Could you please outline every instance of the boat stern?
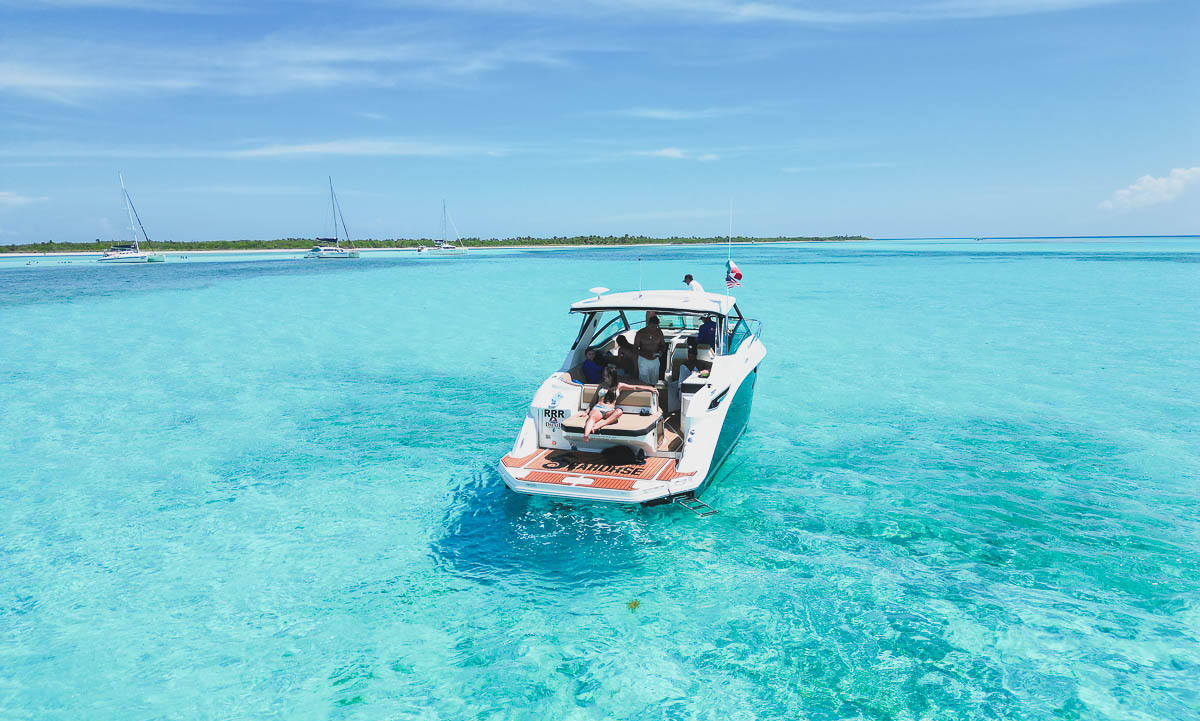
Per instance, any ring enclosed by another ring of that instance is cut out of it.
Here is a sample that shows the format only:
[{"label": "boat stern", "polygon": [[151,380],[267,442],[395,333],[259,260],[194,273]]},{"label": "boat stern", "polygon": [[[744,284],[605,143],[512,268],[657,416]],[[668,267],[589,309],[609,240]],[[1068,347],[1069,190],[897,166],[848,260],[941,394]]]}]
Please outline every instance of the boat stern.
[{"label": "boat stern", "polygon": [[497,466],[507,486],[513,491],[526,494],[632,504],[642,504],[676,495],[681,482],[690,481],[692,474],[678,473],[674,458],[648,457],[642,463],[616,464],[607,461],[600,453],[569,450],[539,449],[526,456],[505,455]]}]

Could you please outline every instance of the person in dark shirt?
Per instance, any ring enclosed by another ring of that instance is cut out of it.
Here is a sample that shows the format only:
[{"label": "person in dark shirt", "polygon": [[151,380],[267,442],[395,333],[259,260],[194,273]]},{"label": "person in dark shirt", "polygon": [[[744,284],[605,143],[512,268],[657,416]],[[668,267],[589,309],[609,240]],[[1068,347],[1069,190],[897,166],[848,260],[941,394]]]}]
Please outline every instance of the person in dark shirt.
[{"label": "person in dark shirt", "polygon": [[717,326],[715,320],[712,316],[706,316],[703,322],[699,327],[697,333],[697,343],[701,345],[707,345],[710,347],[715,347]]},{"label": "person in dark shirt", "polygon": [[593,384],[597,384],[601,382],[604,372],[604,367],[595,360],[596,352],[594,348],[587,348],[585,355],[585,360],[582,365],[582,370],[586,383]]}]

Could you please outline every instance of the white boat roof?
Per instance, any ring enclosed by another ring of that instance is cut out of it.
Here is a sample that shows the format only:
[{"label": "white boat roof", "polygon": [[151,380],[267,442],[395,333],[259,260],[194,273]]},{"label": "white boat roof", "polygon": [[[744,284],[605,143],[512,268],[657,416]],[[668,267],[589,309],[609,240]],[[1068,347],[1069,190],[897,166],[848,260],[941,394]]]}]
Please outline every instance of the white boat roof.
[{"label": "white boat roof", "polygon": [[666,312],[709,313],[725,316],[729,314],[735,302],[735,297],[721,294],[688,290],[647,290],[610,293],[592,297],[573,303],[570,308],[571,312],[593,312],[601,310],[653,310]]}]

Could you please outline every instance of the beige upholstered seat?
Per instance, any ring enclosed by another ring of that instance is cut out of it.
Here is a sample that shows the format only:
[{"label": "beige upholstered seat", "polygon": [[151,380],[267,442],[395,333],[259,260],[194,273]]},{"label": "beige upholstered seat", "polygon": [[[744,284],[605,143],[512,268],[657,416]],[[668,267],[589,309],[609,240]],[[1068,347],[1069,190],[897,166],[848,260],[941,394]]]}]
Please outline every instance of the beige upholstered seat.
[{"label": "beige upholstered seat", "polygon": [[[643,436],[654,430],[662,417],[662,412],[659,408],[654,394],[649,391],[626,391],[618,395],[616,406],[624,412],[618,421],[597,431],[594,436]],[[587,420],[587,411],[599,390],[599,386],[592,384],[584,385],[581,395],[580,411],[562,421],[562,430],[568,434],[582,434]]]}]

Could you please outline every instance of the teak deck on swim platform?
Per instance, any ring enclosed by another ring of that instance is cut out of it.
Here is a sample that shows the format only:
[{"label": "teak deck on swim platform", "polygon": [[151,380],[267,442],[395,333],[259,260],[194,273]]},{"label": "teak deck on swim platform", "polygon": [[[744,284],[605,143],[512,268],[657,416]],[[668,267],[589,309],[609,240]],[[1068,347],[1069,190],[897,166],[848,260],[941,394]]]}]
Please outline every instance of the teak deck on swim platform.
[{"label": "teak deck on swim platform", "polygon": [[[693,474],[676,472],[676,462],[674,458],[647,457],[642,465],[634,464],[616,465],[605,462],[601,454],[553,449],[540,449],[533,454],[518,459],[506,454],[502,459],[503,466],[514,470],[523,469],[527,472],[521,477],[522,481],[572,486],[586,485],[590,487],[612,490],[633,490],[637,481],[654,481],[667,482],[679,477]],[[580,483],[589,478],[593,483]]]}]

